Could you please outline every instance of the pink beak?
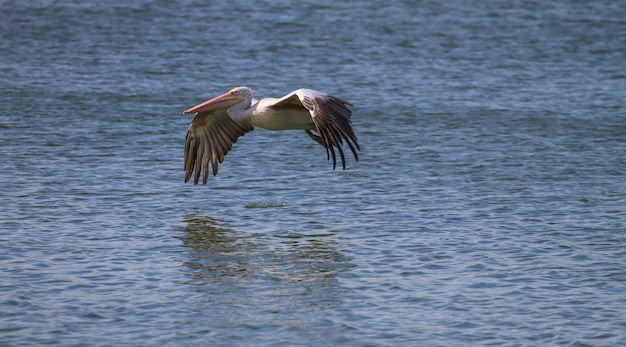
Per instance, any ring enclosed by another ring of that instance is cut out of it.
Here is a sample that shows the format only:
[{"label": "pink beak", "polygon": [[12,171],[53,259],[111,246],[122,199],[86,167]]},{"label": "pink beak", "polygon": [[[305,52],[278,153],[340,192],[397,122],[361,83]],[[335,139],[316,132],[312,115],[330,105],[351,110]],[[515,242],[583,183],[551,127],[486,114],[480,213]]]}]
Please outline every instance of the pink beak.
[{"label": "pink beak", "polygon": [[216,110],[222,108],[226,108],[241,102],[245,100],[244,99],[234,96],[229,92],[224,94],[204,102],[200,104],[188,109],[182,112],[183,114],[194,113],[206,112]]}]

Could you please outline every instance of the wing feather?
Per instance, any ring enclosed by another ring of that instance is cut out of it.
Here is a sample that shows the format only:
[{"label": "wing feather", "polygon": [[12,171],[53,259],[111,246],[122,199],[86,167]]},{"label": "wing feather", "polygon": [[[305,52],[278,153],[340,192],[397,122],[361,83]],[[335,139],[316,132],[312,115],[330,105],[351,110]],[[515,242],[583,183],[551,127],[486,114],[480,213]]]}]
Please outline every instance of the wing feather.
[{"label": "wing feather", "polygon": [[184,161],[185,177],[185,182],[190,181],[192,174],[194,177],[194,184],[198,184],[201,176],[203,184],[207,184],[209,173],[209,163],[210,161],[213,175],[217,175],[219,163],[223,162],[226,155],[232,148],[237,139],[253,129],[251,125],[244,123],[239,123],[235,121],[227,114],[226,109],[218,109],[218,110],[207,112],[203,112],[196,114],[188,130],[186,138]]},{"label": "wing feather", "polygon": [[[353,130],[351,123],[351,116],[350,103],[336,97],[307,89],[302,89],[294,92],[298,96],[301,103],[310,113],[316,128],[315,131],[320,135],[318,137],[308,132],[307,133],[311,138],[322,145],[327,150],[327,160],[333,159],[333,169],[335,169],[337,156],[335,150],[339,151],[339,155],[342,162],[342,168],[346,169],[346,158],[343,150],[344,140],[350,149],[356,161],[359,161],[357,150],[361,150],[357,138]],[[285,97],[285,104],[294,100],[290,97]]]}]

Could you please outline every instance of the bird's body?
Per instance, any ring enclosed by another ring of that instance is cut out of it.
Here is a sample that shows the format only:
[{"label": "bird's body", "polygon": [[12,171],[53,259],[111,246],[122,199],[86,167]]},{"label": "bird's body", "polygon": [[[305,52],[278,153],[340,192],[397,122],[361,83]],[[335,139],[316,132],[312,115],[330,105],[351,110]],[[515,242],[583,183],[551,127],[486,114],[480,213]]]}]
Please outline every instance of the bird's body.
[{"label": "bird's body", "polygon": [[208,181],[208,164],[211,163],[213,174],[217,175],[218,163],[223,162],[225,156],[239,137],[257,127],[269,130],[305,130],[309,137],[327,149],[328,160],[332,155],[334,169],[336,162],[335,148],[339,153],[345,170],[345,158],[342,147],[345,141],[358,162],[358,155],[356,149],[360,149],[351,125],[351,112],[348,107],[349,103],[330,95],[309,89],[299,89],[281,98],[267,98],[260,100],[254,100],[252,89],[245,87],[237,87],[224,94],[182,112],[196,114],[188,130],[186,141],[184,167],[186,172],[185,183],[190,179],[195,169],[194,184],[198,183],[203,170],[203,185]]},{"label": "bird's body", "polygon": [[250,108],[251,110],[250,116],[246,117],[242,120],[254,126],[269,130],[315,130],[315,125],[310,115],[309,111],[302,107],[284,108],[274,109],[271,107],[281,100],[274,98],[266,98],[259,101],[254,100]]}]

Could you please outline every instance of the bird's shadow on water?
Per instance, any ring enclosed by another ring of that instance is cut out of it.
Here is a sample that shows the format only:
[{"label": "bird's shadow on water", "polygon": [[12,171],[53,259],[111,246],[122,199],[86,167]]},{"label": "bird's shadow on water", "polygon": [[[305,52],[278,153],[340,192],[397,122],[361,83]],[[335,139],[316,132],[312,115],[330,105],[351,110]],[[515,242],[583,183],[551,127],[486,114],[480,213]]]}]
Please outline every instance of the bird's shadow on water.
[{"label": "bird's shadow on water", "polygon": [[190,285],[195,292],[205,294],[212,311],[217,307],[227,311],[235,310],[240,315],[242,309],[246,309],[246,315],[255,310],[273,310],[273,312],[298,312],[300,308],[308,310],[315,308],[322,309],[334,306],[340,301],[343,290],[337,277],[343,273],[348,272],[355,266],[341,251],[341,239],[336,233],[318,230],[314,233],[280,232],[272,233],[258,233],[242,231],[226,226],[222,222],[210,217],[194,214],[188,214],[183,217],[185,223],[178,237],[188,252],[188,258],[182,271],[186,279],[181,284]]}]

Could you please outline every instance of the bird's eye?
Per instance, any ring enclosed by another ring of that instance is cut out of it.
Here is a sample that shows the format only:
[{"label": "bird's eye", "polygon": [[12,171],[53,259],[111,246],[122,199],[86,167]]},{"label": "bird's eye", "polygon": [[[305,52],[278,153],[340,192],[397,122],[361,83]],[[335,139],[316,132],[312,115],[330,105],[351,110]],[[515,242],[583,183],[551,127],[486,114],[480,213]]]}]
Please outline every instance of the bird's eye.
[{"label": "bird's eye", "polygon": [[233,95],[239,95],[239,90],[235,90],[230,93]]}]

